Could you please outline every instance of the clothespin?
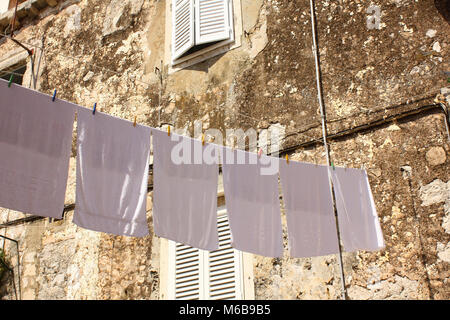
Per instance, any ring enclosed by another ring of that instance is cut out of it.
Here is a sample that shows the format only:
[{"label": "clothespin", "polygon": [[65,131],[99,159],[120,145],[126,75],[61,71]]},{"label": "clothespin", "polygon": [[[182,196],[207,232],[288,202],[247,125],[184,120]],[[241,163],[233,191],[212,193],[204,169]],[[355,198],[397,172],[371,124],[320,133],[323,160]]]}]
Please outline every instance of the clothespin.
[{"label": "clothespin", "polygon": [[133,126],[136,127],[136,123],[137,117],[137,116],[134,117],[134,121]]},{"label": "clothespin", "polygon": [[8,87],[11,87],[12,82],[13,78],[13,74],[11,74],[8,85]]},{"label": "clothespin", "polygon": [[168,136],[170,136],[170,124],[167,128]]},{"label": "clothespin", "polygon": [[97,103],[94,103],[93,111],[93,115],[95,115]]},{"label": "clothespin", "polygon": [[57,91],[55,88],[54,93],[52,97],[52,100],[54,103],[56,95]]},{"label": "clothespin", "polygon": [[331,166],[333,169],[334,171],[335,169],[335,167],[333,162],[331,162]]},{"label": "clothespin", "polygon": [[206,145],[205,144],[205,134],[202,134],[202,146]]},{"label": "clothespin", "polygon": [[285,156],[287,164],[289,164],[289,157],[287,153],[286,156]]},{"label": "clothespin", "polygon": [[262,148],[259,148],[258,155],[259,158],[261,158],[263,152]]}]

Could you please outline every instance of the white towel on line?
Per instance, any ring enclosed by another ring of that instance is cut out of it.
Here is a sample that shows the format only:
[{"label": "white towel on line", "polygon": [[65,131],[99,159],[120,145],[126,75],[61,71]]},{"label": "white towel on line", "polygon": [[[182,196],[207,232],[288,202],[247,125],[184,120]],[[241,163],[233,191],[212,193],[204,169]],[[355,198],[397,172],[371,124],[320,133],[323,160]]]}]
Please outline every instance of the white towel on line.
[{"label": "white towel on line", "polygon": [[73,222],[79,226],[87,229],[114,234],[141,237],[149,234],[146,218],[146,203],[148,180],[148,170],[150,150],[150,128],[142,125],[133,126],[131,122],[116,118],[103,113],[97,112],[93,115],[90,109],[78,107],[77,167],[76,204]]},{"label": "white towel on line", "polygon": [[329,184],[328,167],[324,166],[294,161],[290,161],[288,165],[286,161],[280,160],[280,175],[287,220],[288,236],[290,251],[290,255],[297,258],[319,256],[338,253],[339,249],[336,224],[333,207],[331,192]]},{"label": "white towel on line", "polygon": [[[258,159],[256,153],[250,153],[240,150],[234,150],[224,147],[221,152],[221,157],[223,165],[223,180],[225,195],[225,201],[232,237],[232,245],[235,249],[270,257],[281,257],[283,252],[281,218],[279,197],[278,178],[278,170],[270,175],[262,175],[263,168],[268,168],[270,162],[279,160],[263,155]],[[240,163],[239,159],[246,159]],[[274,168],[274,162],[270,166]]]},{"label": "white towel on line", "polygon": [[8,82],[0,79],[0,206],[22,212],[46,217],[61,218],[63,211],[72,141],[72,132],[75,113],[75,105],[58,99],[53,102],[50,96],[13,84],[8,88]]},{"label": "white towel on line", "polygon": [[153,140],[154,160],[153,177],[154,181],[153,214],[154,230],[156,235],[165,238],[197,248],[211,251],[218,249],[217,212],[218,161],[211,163],[204,163],[202,157],[203,150],[218,147],[210,144],[202,145],[201,141],[186,137],[180,136],[174,133],[169,137],[167,133],[156,129],[152,131]]},{"label": "white towel on line", "polygon": [[384,242],[382,233],[366,171],[358,169],[336,167],[334,170],[329,168],[332,177],[335,190],[340,235],[343,242],[344,250],[348,252],[359,250],[375,251],[384,247]]}]

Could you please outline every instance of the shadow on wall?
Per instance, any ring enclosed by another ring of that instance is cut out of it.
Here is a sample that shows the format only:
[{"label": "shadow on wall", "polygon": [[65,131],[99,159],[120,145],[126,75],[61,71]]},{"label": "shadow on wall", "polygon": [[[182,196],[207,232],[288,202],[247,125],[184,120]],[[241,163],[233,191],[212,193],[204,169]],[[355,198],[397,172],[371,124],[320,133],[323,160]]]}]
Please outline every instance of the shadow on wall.
[{"label": "shadow on wall", "polygon": [[450,25],[450,0],[434,0],[435,6],[439,12]]},{"label": "shadow on wall", "polygon": [[188,67],[183,68],[183,69],[188,70],[200,71],[206,73],[208,73],[209,69],[223,56],[226,54],[225,53],[222,53],[218,55],[201,62],[195,63],[192,65]]},{"label": "shadow on wall", "polygon": [[11,282],[11,274],[8,269],[9,267],[3,250],[0,247],[0,300],[9,299],[11,299],[10,295],[11,293],[11,289],[9,286]]}]

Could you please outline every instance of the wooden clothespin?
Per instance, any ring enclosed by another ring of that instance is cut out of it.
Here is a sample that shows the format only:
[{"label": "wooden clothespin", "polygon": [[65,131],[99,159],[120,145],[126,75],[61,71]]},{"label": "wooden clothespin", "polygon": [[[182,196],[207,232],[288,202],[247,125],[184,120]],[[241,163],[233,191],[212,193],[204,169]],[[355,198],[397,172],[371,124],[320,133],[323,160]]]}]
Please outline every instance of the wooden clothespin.
[{"label": "wooden clothespin", "polygon": [[8,87],[12,87],[11,86],[13,80],[13,76],[15,75],[11,74],[8,85]]},{"label": "wooden clothespin", "polygon": [[92,111],[93,115],[95,115],[97,103],[94,103],[93,112]]},{"label": "wooden clothespin", "polygon": [[136,127],[137,115],[136,117],[135,115],[134,120],[133,126]]},{"label": "wooden clothespin", "polygon": [[289,164],[289,156],[287,153],[286,156],[285,156],[287,164]]},{"label": "wooden clothespin", "polygon": [[168,136],[170,136],[170,124],[167,128]]},{"label": "wooden clothespin", "polygon": [[205,144],[205,134],[202,134],[202,146],[206,145]]},{"label": "wooden clothespin", "polygon": [[54,93],[52,97],[52,101],[54,102],[56,97],[57,90],[55,88]]}]

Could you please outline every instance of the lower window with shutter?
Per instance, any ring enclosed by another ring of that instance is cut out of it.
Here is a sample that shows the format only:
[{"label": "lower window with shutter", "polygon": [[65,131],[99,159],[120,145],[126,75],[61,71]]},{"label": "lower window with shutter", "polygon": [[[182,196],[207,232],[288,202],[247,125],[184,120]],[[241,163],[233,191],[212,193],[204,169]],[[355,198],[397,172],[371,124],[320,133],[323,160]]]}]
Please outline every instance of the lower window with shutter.
[{"label": "lower window with shutter", "polygon": [[236,250],[231,247],[231,236],[230,229],[225,209],[219,209],[218,214],[219,249],[211,252],[194,248],[171,241],[169,241],[169,258],[168,299],[193,300],[214,300],[243,299],[243,281],[242,252]]}]

